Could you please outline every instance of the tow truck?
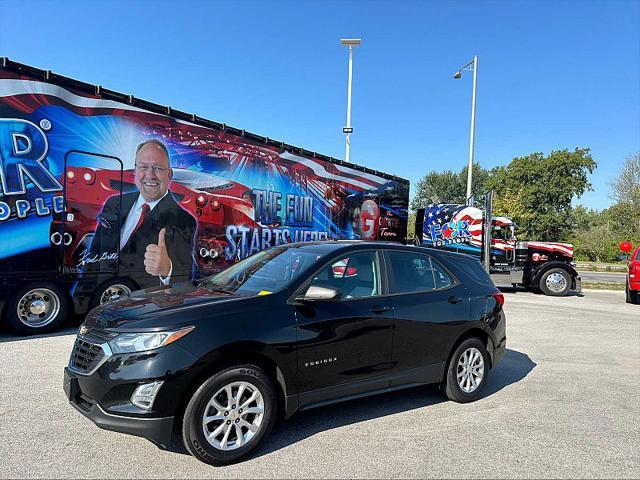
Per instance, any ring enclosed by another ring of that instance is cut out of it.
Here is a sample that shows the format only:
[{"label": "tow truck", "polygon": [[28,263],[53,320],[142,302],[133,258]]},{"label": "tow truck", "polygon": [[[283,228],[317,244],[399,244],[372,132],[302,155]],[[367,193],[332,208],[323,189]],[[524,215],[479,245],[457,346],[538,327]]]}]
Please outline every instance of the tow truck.
[{"label": "tow truck", "polygon": [[502,216],[492,216],[494,192],[489,192],[481,196],[479,203],[473,197],[465,204],[433,203],[417,211],[415,235],[416,244],[474,255],[479,259],[497,286],[523,287],[552,296],[566,296],[571,291],[581,292],[581,279],[575,268],[573,245],[566,243],[554,242],[520,241],[517,236],[518,226],[511,218]]}]

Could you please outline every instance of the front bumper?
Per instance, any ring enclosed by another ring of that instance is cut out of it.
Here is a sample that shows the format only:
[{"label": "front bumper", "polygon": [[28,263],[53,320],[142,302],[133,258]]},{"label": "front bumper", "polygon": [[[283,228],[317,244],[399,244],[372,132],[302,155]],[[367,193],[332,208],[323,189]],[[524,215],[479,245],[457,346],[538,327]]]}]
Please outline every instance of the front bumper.
[{"label": "front bumper", "polygon": [[582,292],[582,285],[581,278],[580,276],[576,276],[574,282],[573,289],[575,292],[580,293]]},{"label": "front bumper", "polygon": [[64,373],[63,389],[72,406],[99,427],[107,430],[124,433],[146,438],[164,447],[169,445],[172,437],[174,418],[173,416],[151,418],[117,415],[106,412],[95,400],[86,395],[81,389],[78,376],[65,368]]}]

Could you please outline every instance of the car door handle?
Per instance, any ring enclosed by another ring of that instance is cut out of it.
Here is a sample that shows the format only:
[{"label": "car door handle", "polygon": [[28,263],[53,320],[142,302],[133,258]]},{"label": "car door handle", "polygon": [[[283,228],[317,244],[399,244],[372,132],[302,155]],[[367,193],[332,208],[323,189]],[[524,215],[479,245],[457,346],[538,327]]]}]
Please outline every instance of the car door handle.
[{"label": "car door handle", "polygon": [[370,308],[369,311],[373,313],[380,313],[391,310],[389,306],[374,306]]},{"label": "car door handle", "polygon": [[463,300],[462,297],[454,296],[452,296],[447,299],[447,301],[450,303],[455,304],[460,302]]}]

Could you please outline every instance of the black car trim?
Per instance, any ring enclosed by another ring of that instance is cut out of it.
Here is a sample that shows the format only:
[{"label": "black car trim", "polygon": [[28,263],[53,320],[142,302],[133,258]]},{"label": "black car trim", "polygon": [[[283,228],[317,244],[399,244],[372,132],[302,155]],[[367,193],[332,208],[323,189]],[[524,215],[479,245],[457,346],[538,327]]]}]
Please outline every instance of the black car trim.
[{"label": "black car trim", "polygon": [[313,408],[376,394],[388,391],[391,378],[390,374],[386,374],[353,382],[343,383],[322,388],[299,393],[299,404],[298,411],[302,411]]},{"label": "black car trim", "polygon": [[168,446],[171,440],[173,429],[174,417],[145,418],[143,417],[130,417],[110,414],[104,411],[97,402],[95,405],[89,408],[83,407],[77,404],[75,400],[70,400],[70,404],[77,410],[99,427],[108,430],[132,435],[142,437],[164,446]]},{"label": "black car trim", "polygon": [[432,364],[425,365],[407,370],[398,371],[391,374],[391,378],[390,387],[408,387],[440,382],[442,379],[442,373],[444,369],[444,362],[440,362]]},{"label": "black car trim", "polygon": [[300,393],[298,411],[302,411],[318,407],[376,395],[406,388],[441,382],[444,362],[433,364],[414,368],[410,370],[387,374],[354,382],[344,383],[323,388]]}]

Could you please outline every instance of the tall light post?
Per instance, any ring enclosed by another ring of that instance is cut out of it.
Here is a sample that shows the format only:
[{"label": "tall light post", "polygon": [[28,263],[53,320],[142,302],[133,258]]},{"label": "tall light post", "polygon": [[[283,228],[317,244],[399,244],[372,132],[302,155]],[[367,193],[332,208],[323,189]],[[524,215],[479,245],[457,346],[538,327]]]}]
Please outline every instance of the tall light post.
[{"label": "tall light post", "polygon": [[474,155],[475,122],[476,100],[477,83],[478,63],[478,56],[476,55],[472,60],[457,71],[454,75],[454,79],[460,79],[463,71],[473,71],[473,88],[472,101],[471,124],[469,155],[468,165],[467,188],[466,196],[468,202],[472,194],[472,170]]},{"label": "tall light post", "polygon": [[348,163],[350,160],[350,137],[353,132],[353,128],[351,126],[351,102],[352,80],[352,57],[353,47],[359,46],[361,43],[361,39],[340,39],[340,43],[343,45],[348,46],[349,50],[348,82],[347,112],[347,122],[346,127],[343,127],[343,132],[346,136],[346,144],[345,159]]}]

